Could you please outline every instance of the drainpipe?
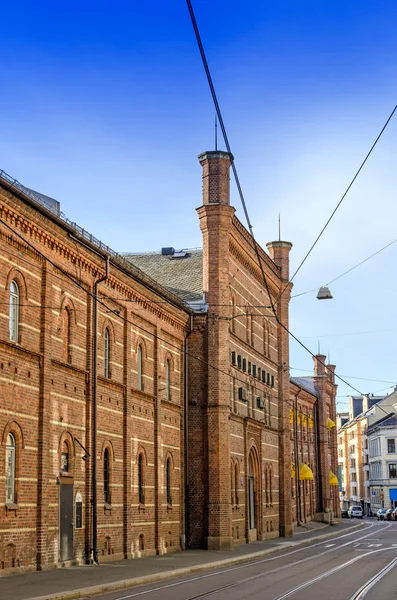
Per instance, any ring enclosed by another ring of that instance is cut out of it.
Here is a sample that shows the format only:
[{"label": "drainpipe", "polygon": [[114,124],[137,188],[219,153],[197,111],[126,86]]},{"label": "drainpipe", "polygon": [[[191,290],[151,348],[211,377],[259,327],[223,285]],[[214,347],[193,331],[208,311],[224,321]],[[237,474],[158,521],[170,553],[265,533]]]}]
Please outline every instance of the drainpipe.
[{"label": "drainpipe", "polygon": [[303,524],[301,514],[301,498],[300,473],[299,447],[298,446],[298,397],[301,390],[299,390],[295,397],[295,417],[294,422],[295,436],[295,474],[297,497],[297,521],[299,525]]},{"label": "drainpipe", "polygon": [[184,470],[185,492],[185,525],[184,529],[185,539],[184,548],[187,549],[190,534],[189,507],[190,509],[189,492],[189,456],[188,433],[188,353],[188,338],[193,330],[193,317],[191,314],[190,319],[190,328],[184,340],[184,429],[185,433],[184,440]]},{"label": "drainpipe", "polygon": [[100,278],[94,283],[93,303],[93,342],[92,354],[93,358],[92,371],[92,550],[92,562],[98,565],[97,529],[97,440],[97,351],[98,329],[98,307],[97,303],[98,289],[99,284],[106,280],[109,274],[109,258],[107,255],[106,260],[106,270],[105,275]]},{"label": "drainpipe", "polygon": [[323,512],[323,503],[322,482],[321,471],[321,462],[319,458],[319,450],[320,446],[319,439],[318,409],[318,399],[317,397],[314,406],[315,443],[316,465],[316,469],[317,489],[318,493],[317,502],[317,508],[319,513]]}]

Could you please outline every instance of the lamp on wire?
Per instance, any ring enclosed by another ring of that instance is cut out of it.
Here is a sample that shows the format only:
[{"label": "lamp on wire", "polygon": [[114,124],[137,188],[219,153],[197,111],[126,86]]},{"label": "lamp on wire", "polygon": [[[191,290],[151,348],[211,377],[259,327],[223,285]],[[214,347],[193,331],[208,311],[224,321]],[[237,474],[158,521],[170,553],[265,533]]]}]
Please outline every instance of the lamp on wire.
[{"label": "lamp on wire", "polygon": [[328,287],[325,285],[326,286],[321,286],[317,294],[317,299],[319,300],[332,299],[333,297]]}]

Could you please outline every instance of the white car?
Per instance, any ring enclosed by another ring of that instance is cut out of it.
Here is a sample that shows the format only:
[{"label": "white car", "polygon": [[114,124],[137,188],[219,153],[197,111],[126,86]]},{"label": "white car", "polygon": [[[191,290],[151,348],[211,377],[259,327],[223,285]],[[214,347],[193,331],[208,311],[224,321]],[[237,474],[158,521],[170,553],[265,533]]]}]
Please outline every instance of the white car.
[{"label": "white car", "polygon": [[351,506],[348,510],[348,517],[351,518],[355,517],[359,518],[363,518],[363,512],[361,506]]}]

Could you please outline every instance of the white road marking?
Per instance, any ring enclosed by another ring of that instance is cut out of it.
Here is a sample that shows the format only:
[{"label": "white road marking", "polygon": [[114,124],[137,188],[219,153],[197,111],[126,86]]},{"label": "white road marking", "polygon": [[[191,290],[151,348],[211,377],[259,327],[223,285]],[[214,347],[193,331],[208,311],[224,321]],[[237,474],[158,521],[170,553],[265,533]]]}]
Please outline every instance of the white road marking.
[{"label": "white road marking", "polygon": [[[158,591],[187,584],[191,582],[210,578],[225,573],[246,568],[249,566],[253,566],[267,562],[278,560],[304,550],[310,549],[324,544],[324,540],[315,544],[306,546],[281,555],[256,561],[251,563],[247,563],[237,566],[203,575],[164,585],[149,590],[145,590],[128,595],[116,598],[115,600],[126,600]],[[350,545],[354,543],[354,541],[350,541],[321,553],[316,555],[316,558],[333,552],[339,549]],[[246,579],[239,582],[240,584],[244,581],[255,579],[266,575],[280,571],[286,568],[284,565],[270,572],[263,573]],[[288,564],[288,568],[307,561],[313,560],[312,556]],[[354,535],[357,531],[352,532],[341,535],[338,539]],[[371,533],[357,539],[365,539],[370,537]],[[371,524],[366,528],[372,528],[375,524]],[[389,525],[385,527],[391,527]],[[372,552],[378,552],[378,550]]]},{"label": "white road marking", "polygon": [[326,547],[324,548],[328,548],[331,547],[336,545],[334,544],[328,544],[324,546]]},{"label": "white road marking", "polygon": [[[390,550],[394,548],[388,548],[382,549],[374,550],[365,554],[350,560],[330,570],[325,572],[302,584],[293,588],[284,594],[278,597],[274,600],[283,600],[303,589],[333,574],[342,569],[343,569],[370,554],[374,554],[386,550]],[[354,596],[349,600],[358,600],[364,596]],[[396,558],[390,563],[389,563],[388,567],[391,568],[397,560]],[[372,585],[376,584],[374,582]],[[372,582],[372,579],[369,581]]]},{"label": "white road marking", "polygon": [[[350,600],[361,600],[373,586],[380,581],[383,577],[385,575],[395,566],[397,562],[397,558],[395,558],[387,565],[381,570],[373,577],[369,580],[352,596]],[[396,546],[395,544],[392,546]]]}]

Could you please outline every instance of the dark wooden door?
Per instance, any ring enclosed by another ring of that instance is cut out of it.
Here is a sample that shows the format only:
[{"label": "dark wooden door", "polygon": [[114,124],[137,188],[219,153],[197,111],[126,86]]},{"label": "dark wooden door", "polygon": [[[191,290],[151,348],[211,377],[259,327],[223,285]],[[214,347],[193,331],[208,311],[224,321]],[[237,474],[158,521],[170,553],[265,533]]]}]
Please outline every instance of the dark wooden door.
[{"label": "dark wooden door", "polygon": [[60,509],[60,517],[59,528],[60,538],[59,536],[60,550],[59,555],[60,561],[73,560],[73,535],[74,531],[73,514],[74,488],[74,484],[60,484],[60,501],[59,505]]}]

